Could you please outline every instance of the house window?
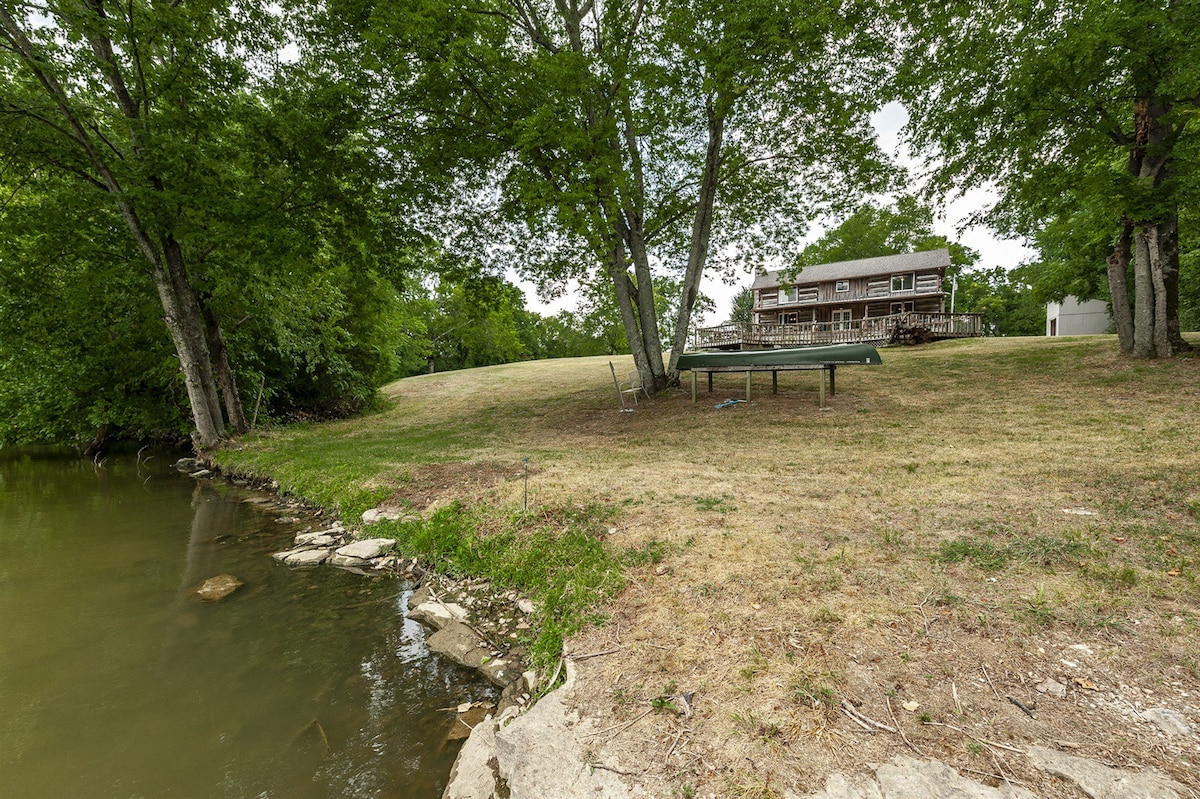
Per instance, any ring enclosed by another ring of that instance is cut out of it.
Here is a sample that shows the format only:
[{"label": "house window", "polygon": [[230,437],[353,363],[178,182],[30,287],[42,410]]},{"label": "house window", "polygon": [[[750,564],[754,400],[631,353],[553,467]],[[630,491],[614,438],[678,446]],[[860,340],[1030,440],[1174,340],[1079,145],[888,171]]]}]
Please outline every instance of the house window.
[{"label": "house window", "polygon": [[850,327],[851,315],[851,311],[847,309],[835,310],[832,313],[833,330],[848,330]]},{"label": "house window", "polygon": [[890,314],[896,314],[914,311],[914,302],[897,302],[891,303],[890,310]]},{"label": "house window", "polygon": [[914,273],[892,275],[891,280],[891,290],[893,293],[911,291],[914,289]]},{"label": "house window", "polygon": [[789,313],[781,313],[779,316],[779,324],[795,324],[798,320],[798,314],[794,311]]},{"label": "house window", "polygon": [[835,284],[835,292],[849,292],[849,280],[838,280]]},{"label": "house window", "polygon": [[788,287],[781,287],[779,295],[779,300],[780,304],[796,303],[797,299],[797,287],[793,286]]}]

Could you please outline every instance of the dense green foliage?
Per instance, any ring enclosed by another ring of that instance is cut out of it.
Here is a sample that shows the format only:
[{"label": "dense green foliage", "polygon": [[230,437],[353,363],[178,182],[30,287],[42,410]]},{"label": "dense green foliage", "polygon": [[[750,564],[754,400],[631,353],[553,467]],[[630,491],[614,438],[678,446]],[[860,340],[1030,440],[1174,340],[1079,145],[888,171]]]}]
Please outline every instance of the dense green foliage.
[{"label": "dense green foliage", "polygon": [[899,85],[909,107],[911,139],[933,159],[936,194],[995,184],[1003,196],[991,219],[1003,229],[1031,238],[1042,251],[1046,289],[1110,298],[1122,350],[1144,357],[1166,356],[1187,346],[1179,337],[1180,251],[1195,249],[1196,229],[1179,226],[1200,203],[1200,36],[1200,5],[1190,0],[1071,0],[1054,4],[1031,0],[942,0],[896,5],[908,43]]},{"label": "dense green foliage", "polygon": [[[697,290],[702,274],[770,263],[807,264],[947,246],[958,269],[957,310],[982,312],[996,334],[1036,333],[1039,303],[1068,294],[1108,299],[1128,327],[1121,344],[1144,355],[1183,347],[1176,329],[1200,324],[1199,40],[1195,2],[1072,0],[1059,8],[1027,0],[886,4],[638,0],[630,5],[526,0],[338,0],[328,3],[73,4],[35,0],[0,8],[0,441],[93,441],[99,434],[178,437],[196,429],[205,444],[244,428],[261,396],[260,419],[320,418],[356,412],[373,403],[377,386],[398,376],[535,358],[631,352],[650,387],[666,384],[657,355],[680,344],[711,305]],[[891,188],[899,172],[878,151],[868,114],[897,95],[908,104],[911,141],[932,158],[931,198],[994,183],[1003,195],[989,221],[1037,245],[1039,261],[1010,273],[975,267],[978,255],[932,232],[932,209],[907,196],[889,208],[862,202],[863,192]],[[545,317],[527,311],[509,275],[529,277],[549,296],[580,285],[572,310]],[[812,219],[835,214],[845,221],[802,252],[795,245]]]}]

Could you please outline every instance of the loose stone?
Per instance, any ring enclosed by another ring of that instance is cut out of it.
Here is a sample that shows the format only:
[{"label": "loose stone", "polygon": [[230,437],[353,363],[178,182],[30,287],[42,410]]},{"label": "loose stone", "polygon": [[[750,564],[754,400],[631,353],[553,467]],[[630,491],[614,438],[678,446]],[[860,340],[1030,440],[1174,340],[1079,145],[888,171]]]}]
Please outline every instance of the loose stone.
[{"label": "loose stone", "polygon": [[209,578],[193,589],[193,596],[203,601],[216,601],[222,599],[235,591],[245,583],[228,573]]},{"label": "loose stone", "polygon": [[1194,731],[1184,716],[1176,711],[1166,708],[1156,707],[1143,710],[1141,714],[1167,736],[1182,737],[1190,737],[1194,735]]}]

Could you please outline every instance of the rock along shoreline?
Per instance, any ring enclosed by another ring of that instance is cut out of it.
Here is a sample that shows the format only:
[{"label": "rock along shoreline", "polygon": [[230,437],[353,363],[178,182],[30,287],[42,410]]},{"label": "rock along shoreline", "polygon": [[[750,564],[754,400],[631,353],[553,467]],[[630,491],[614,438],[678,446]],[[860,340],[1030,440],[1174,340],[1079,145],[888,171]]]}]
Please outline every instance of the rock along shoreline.
[{"label": "rock along shoreline", "polygon": [[[270,556],[290,568],[334,567],[366,576],[392,575],[416,586],[405,607],[406,616],[431,630],[425,641],[431,652],[474,670],[502,691],[496,706],[459,705],[453,738],[467,738],[452,768],[443,799],[492,799],[548,796],[611,799],[633,795],[623,783],[578,777],[592,770],[583,759],[584,745],[563,733],[575,725],[562,698],[573,690],[573,669],[568,662],[566,684],[537,701],[537,693],[543,678],[525,665],[519,639],[521,631],[531,628],[537,605],[513,591],[496,591],[487,581],[451,578],[425,569],[418,560],[399,557],[395,551],[396,539],[369,536],[369,527],[378,521],[403,519],[395,510],[376,508],[364,512],[358,533],[322,510],[279,496],[279,483],[224,473],[208,461],[181,457],[174,468],[196,479],[223,480],[254,494],[240,500],[275,514],[277,524],[312,524],[295,535],[292,546]],[[562,763],[574,762],[572,786],[563,783]],[[565,741],[574,745],[563,750]]]}]

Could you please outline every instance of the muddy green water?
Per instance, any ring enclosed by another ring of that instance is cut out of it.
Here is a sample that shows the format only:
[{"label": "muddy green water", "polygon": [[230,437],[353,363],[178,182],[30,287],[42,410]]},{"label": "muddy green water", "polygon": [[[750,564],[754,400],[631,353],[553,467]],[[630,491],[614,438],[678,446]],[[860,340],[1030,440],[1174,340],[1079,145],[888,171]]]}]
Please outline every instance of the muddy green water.
[{"label": "muddy green water", "polygon": [[[330,568],[294,571],[268,558],[298,531],[243,500],[247,493],[175,473],[165,452],[141,465],[132,458],[110,458],[102,468],[85,461],[0,453],[0,797],[47,798],[125,797],[375,797],[440,797],[458,744],[445,741],[454,715],[438,709],[491,695],[473,674],[427,654],[422,628],[403,619],[408,587],[394,578],[369,578]],[[247,585],[218,604],[200,604],[188,595],[204,578],[230,572]]]}]

